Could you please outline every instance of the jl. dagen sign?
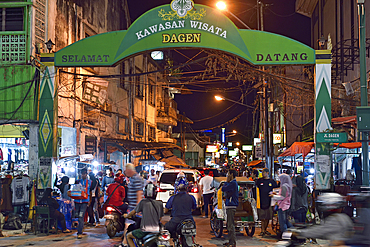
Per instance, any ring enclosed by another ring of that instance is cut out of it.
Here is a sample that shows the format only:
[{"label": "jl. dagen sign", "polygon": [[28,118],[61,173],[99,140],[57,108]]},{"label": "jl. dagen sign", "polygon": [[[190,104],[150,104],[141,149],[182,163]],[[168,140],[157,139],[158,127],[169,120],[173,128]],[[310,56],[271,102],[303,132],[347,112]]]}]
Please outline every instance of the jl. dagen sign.
[{"label": "jl. dagen sign", "polygon": [[168,5],[164,5],[153,9],[145,13],[132,24],[128,30],[111,32],[95,35],[79,41],[55,53],[55,66],[63,67],[78,66],[111,66],[130,56],[150,50],[181,48],[205,48],[219,50],[239,56],[256,65],[314,64],[315,64],[315,50],[301,43],[286,37],[267,32],[239,29],[225,16],[218,10],[202,5],[194,4],[192,0],[174,0]]}]

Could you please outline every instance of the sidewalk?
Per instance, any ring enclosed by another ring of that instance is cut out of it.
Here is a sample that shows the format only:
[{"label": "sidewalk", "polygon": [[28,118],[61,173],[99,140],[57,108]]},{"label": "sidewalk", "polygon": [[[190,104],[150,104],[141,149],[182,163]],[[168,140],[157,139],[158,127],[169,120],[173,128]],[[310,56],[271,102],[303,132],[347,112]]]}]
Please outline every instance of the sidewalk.
[{"label": "sidewalk", "polygon": [[[22,223],[22,229],[16,230],[10,230],[2,229],[2,233],[4,236],[5,237],[9,237],[13,236],[26,235],[25,231],[30,231],[31,227],[31,223]],[[1,241],[1,237],[0,239]]]}]

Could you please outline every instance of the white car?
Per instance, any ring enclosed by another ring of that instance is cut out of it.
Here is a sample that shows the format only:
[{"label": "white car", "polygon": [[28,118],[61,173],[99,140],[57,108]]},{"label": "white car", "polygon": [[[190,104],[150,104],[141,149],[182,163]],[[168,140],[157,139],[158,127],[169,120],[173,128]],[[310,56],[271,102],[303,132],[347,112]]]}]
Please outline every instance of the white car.
[{"label": "white car", "polygon": [[161,200],[165,205],[169,199],[174,193],[174,184],[178,174],[183,171],[187,179],[192,185],[189,194],[194,196],[196,200],[198,208],[198,213],[201,213],[201,209],[203,205],[202,195],[200,189],[199,181],[201,177],[198,170],[188,169],[171,169],[165,170],[161,173],[158,183],[157,192],[157,200]]}]

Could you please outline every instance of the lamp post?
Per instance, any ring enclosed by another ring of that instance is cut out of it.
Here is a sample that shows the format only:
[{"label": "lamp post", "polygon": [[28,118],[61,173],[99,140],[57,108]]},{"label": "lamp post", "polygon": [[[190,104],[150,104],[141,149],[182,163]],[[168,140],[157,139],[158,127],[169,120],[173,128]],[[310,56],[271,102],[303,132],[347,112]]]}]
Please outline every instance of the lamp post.
[{"label": "lamp post", "polygon": [[227,8],[227,6],[225,2],[221,1],[220,1],[216,3],[216,6],[219,10],[224,11],[225,11],[232,16],[237,20],[245,27],[248,29],[252,29],[251,28],[235,15],[230,11]]},{"label": "lamp post", "polygon": [[[361,97],[361,106],[368,106],[368,92],[366,76],[366,31],[365,24],[366,26],[365,4],[364,6],[365,0],[358,0],[359,24],[359,37],[360,73]],[[362,181],[363,185],[368,186],[369,184],[369,163],[368,136],[368,132],[362,132],[362,159],[363,157],[362,168],[363,171],[362,176]]]},{"label": "lamp post", "polygon": [[224,101],[224,100],[228,101],[242,105],[251,109],[255,109],[255,107],[242,103],[241,102],[226,98],[224,96],[216,95],[214,96],[217,101]]}]

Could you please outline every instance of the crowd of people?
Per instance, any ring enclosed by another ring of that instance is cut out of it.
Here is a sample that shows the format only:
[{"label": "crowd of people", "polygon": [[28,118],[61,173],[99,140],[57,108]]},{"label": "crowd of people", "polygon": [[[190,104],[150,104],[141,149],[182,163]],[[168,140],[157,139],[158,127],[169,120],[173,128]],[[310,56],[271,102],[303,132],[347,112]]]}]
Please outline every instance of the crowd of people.
[{"label": "crowd of people", "polygon": [[[157,187],[159,174],[155,170],[151,170],[150,174],[146,173],[138,174],[133,164],[126,164],[124,172],[118,171],[114,175],[112,170],[108,169],[106,174],[100,182],[92,171],[87,169],[81,169],[81,179],[75,181],[88,191],[88,199],[74,199],[74,210],[79,222],[77,232],[77,238],[82,238],[85,212],[88,214],[88,226],[99,226],[98,208],[102,208],[103,203],[113,205],[125,213],[126,223],[126,228],[132,223],[131,218],[139,212],[143,217],[139,227],[133,231],[130,231],[119,246],[123,246],[126,241],[130,247],[134,247],[134,239],[143,237],[150,232],[158,230],[160,220],[167,211],[171,210],[171,220],[165,224],[165,228],[174,236],[177,225],[184,219],[189,219],[193,220],[192,211],[197,208],[196,198],[188,193],[189,189],[189,184],[184,173],[179,174],[174,185],[175,194],[170,197],[163,210],[162,202],[156,201]],[[261,236],[272,235],[267,229],[275,211],[277,212],[280,230],[279,239],[285,231],[292,228],[292,223],[304,224],[306,220],[306,215],[310,214],[309,199],[310,189],[306,184],[302,174],[292,174],[289,169],[279,175],[277,181],[271,178],[267,168],[261,169],[262,177],[257,169],[250,170],[241,174],[231,167],[226,174],[227,180],[221,188],[226,198],[225,202],[227,218],[228,241],[224,246],[231,247],[236,246],[234,214],[239,204],[239,191],[236,179],[239,175],[245,176],[255,184],[251,194],[255,200],[258,211],[258,217],[261,224]],[[322,197],[321,212],[327,212],[327,216],[337,215],[325,221],[326,226],[337,225],[339,221],[343,233],[348,233],[354,225],[349,217],[341,213],[341,207],[327,204],[328,198]],[[213,210],[211,199],[216,191],[212,186],[213,177],[209,175],[209,170],[204,170],[204,176],[199,180],[200,191],[203,196],[205,218],[209,217]],[[49,205],[52,215],[61,222],[63,232],[70,232],[65,226],[65,220],[62,214],[55,213],[57,205],[51,196],[51,189],[46,189],[42,202]],[[319,227],[309,228],[294,234],[312,238],[328,237],[328,228],[322,230],[323,224]],[[63,177],[58,187],[63,198],[70,200],[70,185],[67,177]],[[344,202],[340,194],[338,198],[332,196],[336,202]]]}]

